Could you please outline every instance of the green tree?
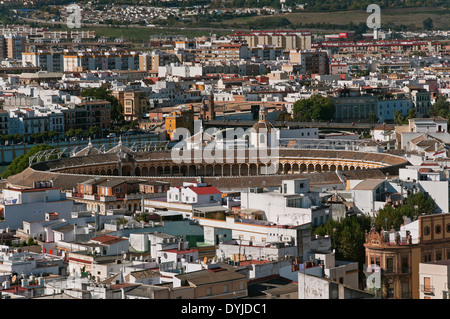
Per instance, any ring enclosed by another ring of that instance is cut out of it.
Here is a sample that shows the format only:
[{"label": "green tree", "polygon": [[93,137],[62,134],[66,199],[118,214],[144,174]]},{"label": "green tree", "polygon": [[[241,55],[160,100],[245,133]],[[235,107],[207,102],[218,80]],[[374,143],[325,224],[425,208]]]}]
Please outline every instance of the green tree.
[{"label": "green tree", "polygon": [[330,236],[332,249],[335,249],[335,256],[337,260],[350,261],[358,262],[360,278],[363,279],[363,266],[365,263],[365,247],[364,247],[366,231],[369,231],[371,227],[371,218],[362,214],[361,216],[355,216],[339,219],[341,220],[335,220],[331,219],[327,220],[326,224],[313,229],[311,233],[323,236],[327,235]]},{"label": "green tree", "polygon": [[445,96],[439,95],[436,100],[429,114],[431,116],[441,116],[449,120],[450,116],[450,102],[448,102]]},{"label": "green tree", "polygon": [[433,24],[433,20],[430,18],[425,18],[427,19],[423,20],[423,26],[424,30],[429,31],[433,30],[434,25]]},{"label": "green tree", "polygon": [[26,154],[16,157],[7,168],[1,175],[2,178],[6,178],[12,175],[15,175],[21,172],[26,169],[29,165],[29,158],[36,154],[36,153],[40,151],[49,149],[53,149],[55,147],[45,144],[39,144],[41,145],[36,145],[31,148]]},{"label": "green tree", "polygon": [[293,113],[295,121],[305,122],[309,122],[313,120],[320,121],[328,121],[332,119],[334,115],[335,111],[335,107],[333,102],[331,98],[320,96],[322,95],[314,95],[309,98],[300,100],[294,103]]},{"label": "green tree", "polygon": [[407,112],[409,113],[405,116],[403,116],[401,112],[398,110],[394,111],[394,122],[397,124],[408,124],[410,119],[414,118],[416,115],[416,111],[413,109],[411,109]]},{"label": "green tree", "polygon": [[65,135],[69,138],[71,138],[75,136],[75,129],[71,128],[65,132]]},{"label": "green tree", "polygon": [[378,119],[375,113],[376,112],[370,112],[367,119],[369,123],[377,123],[378,121]]},{"label": "green tree", "polygon": [[290,115],[287,111],[283,110],[284,111],[279,112],[277,116],[276,121],[291,121],[293,120],[291,114]]},{"label": "green tree", "polygon": [[22,134],[17,133],[13,135],[13,139],[15,143],[17,143],[23,141],[24,137],[24,135]]},{"label": "green tree", "polygon": [[59,136],[59,133],[57,131],[53,130],[52,130],[48,132],[48,136],[52,141],[55,137]]},{"label": "green tree", "polygon": [[397,231],[404,222],[404,216],[413,220],[422,215],[429,215],[435,213],[436,205],[435,201],[428,195],[422,192],[418,192],[414,194],[409,194],[402,204],[397,207],[390,206],[386,206],[378,211],[375,217],[374,224],[377,230],[381,230],[381,228],[392,227]]},{"label": "green tree", "polygon": [[80,128],[74,130],[76,131],[74,132],[76,137],[81,138],[85,135],[85,131]]},{"label": "green tree", "polygon": [[89,136],[96,136],[100,133],[100,129],[96,126],[90,126],[88,132]]},{"label": "green tree", "polygon": [[108,89],[102,86],[97,88],[88,88],[83,90],[81,94],[84,97],[93,97],[97,99],[110,101],[111,105],[111,113],[110,111],[111,118],[112,123],[118,123],[123,122],[123,116],[122,107],[120,104],[118,99],[114,97]]}]

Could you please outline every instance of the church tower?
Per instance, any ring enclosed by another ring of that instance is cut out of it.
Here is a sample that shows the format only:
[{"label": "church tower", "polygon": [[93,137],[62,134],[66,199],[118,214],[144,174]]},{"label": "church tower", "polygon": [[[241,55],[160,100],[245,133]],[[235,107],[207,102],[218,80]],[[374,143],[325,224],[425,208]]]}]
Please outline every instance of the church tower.
[{"label": "church tower", "polygon": [[209,96],[208,105],[208,109],[206,115],[207,113],[207,120],[214,120],[215,118],[214,95],[212,91],[211,92]]},{"label": "church tower", "polygon": [[212,92],[211,93],[208,98],[208,104],[206,104],[205,98],[202,99],[202,103],[200,107],[200,118],[203,120],[214,120],[215,118],[214,100],[214,96]]},{"label": "church tower", "polygon": [[279,130],[274,127],[268,120],[268,112],[265,106],[261,105],[259,112],[259,119],[257,123],[251,128],[250,132],[249,147],[268,148],[277,147],[279,142]]}]

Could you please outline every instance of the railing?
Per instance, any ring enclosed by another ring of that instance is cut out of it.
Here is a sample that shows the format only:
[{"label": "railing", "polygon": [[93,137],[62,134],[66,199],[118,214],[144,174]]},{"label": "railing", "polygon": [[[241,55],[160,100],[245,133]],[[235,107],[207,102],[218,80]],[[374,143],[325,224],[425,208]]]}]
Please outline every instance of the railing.
[{"label": "railing", "polygon": [[420,291],[426,294],[434,294],[435,290],[436,289],[432,286],[421,285],[420,287]]}]

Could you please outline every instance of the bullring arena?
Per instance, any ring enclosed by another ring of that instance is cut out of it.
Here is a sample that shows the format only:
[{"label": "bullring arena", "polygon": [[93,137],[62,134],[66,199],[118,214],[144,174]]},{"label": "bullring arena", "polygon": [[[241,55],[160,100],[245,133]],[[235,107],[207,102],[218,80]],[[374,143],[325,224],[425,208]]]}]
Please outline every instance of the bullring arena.
[{"label": "bullring arena", "polygon": [[172,159],[172,152],[168,149],[156,150],[134,149],[126,147],[120,143],[107,150],[101,151],[90,144],[84,149],[74,154],[63,155],[64,151],[58,150],[46,151],[25,170],[21,173],[8,178],[9,184],[18,187],[33,187],[33,181],[52,180],[54,188],[71,189],[78,183],[93,177],[124,178],[147,180],[164,180],[170,182],[171,186],[180,186],[184,181],[202,176],[205,182],[219,188],[227,189],[264,186],[262,187],[280,186],[282,179],[309,178],[312,185],[321,185],[337,183],[342,183],[344,179],[356,179],[385,178],[387,172],[391,176],[398,175],[398,169],[406,166],[408,162],[405,158],[385,153],[370,153],[357,151],[322,149],[301,149],[282,147],[278,149],[277,165],[278,169],[276,173],[268,175],[262,173],[266,164],[260,161],[252,159],[247,148],[243,160],[238,158],[244,153],[236,153],[234,162],[216,163],[209,163],[201,161],[178,163]]}]

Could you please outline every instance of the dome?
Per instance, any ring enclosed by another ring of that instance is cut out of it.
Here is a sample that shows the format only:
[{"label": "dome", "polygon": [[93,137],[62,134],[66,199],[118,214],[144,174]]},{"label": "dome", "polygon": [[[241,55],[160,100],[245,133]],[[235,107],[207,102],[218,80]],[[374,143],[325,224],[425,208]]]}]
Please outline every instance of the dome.
[{"label": "dome", "polygon": [[259,132],[261,131],[266,132],[271,132],[276,130],[272,123],[268,122],[258,122],[254,124],[252,128],[252,131]]}]

